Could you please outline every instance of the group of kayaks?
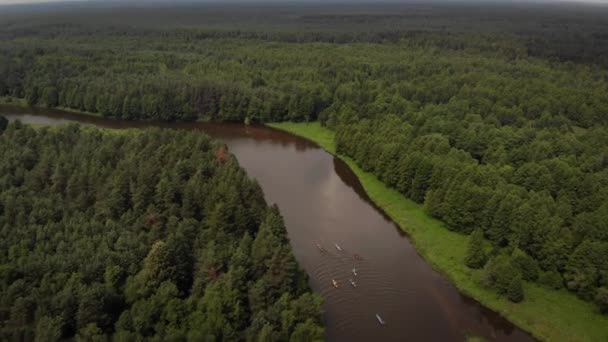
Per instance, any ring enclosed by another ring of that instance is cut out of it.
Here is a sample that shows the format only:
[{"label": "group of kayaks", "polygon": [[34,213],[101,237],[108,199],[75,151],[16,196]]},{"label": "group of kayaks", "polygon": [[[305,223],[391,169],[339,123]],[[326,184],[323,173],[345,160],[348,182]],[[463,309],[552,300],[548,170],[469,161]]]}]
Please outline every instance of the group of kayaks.
[{"label": "group of kayaks", "polygon": [[[386,323],[380,316],[379,314],[375,314],[378,321],[381,325],[385,325]],[[357,288],[357,284],[352,277],[348,280],[352,287]],[[318,243],[316,243],[317,248],[322,252],[326,252],[327,250],[322,246]],[[343,252],[343,249],[336,243],[334,243],[334,246],[338,252]],[[333,286],[338,289],[339,285],[338,282],[334,279],[331,280]],[[354,266],[351,271],[354,277],[358,276],[357,270]],[[354,258],[358,260],[361,260],[361,258],[358,254],[354,254]]]},{"label": "group of kayaks", "polygon": [[[357,283],[351,278],[350,277],[349,282],[351,285],[351,286],[356,288],[357,287]],[[335,288],[338,288],[339,286],[338,282],[334,279],[331,279],[332,283]],[[357,273],[356,268],[353,268],[352,271],[353,275],[356,276],[357,276]]]}]

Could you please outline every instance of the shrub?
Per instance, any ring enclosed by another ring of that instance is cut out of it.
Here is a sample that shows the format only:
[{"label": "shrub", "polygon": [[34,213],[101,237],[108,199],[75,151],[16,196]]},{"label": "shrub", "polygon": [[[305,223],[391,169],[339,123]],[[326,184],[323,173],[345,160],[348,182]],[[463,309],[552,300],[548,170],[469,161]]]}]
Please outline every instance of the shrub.
[{"label": "shrub", "polygon": [[531,281],[537,281],[539,274],[539,270],[538,263],[534,259],[524,252],[517,247],[512,254],[512,262],[515,267],[520,271],[524,280]]},{"label": "shrub", "polygon": [[519,276],[512,279],[509,284],[507,292],[507,298],[511,301],[517,303],[521,302],[524,298],[524,290],[523,290],[521,278]]},{"label": "shrub", "polygon": [[466,255],[465,258],[465,263],[469,268],[476,269],[480,269],[486,264],[487,258],[483,245],[483,235],[482,231],[478,229],[473,232],[470,237]]},{"label": "shrub", "polygon": [[608,314],[608,288],[606,287],[600,287],[597,291],[595,298],[595,301],[598,306],[600,310],[603,314]]},{"label": "shrub", "polygon": [[563,286],[563,279],[561,275],[557,272],[553,271],[548,271],[550,272],[545,272],[541,273],[539,277],[538,282],[546,286],[557,290],[562,288]]},{"label": "shrub", "polygon": [[512,264],[508,255],[500,255],[491,259],[486,265],[484,269],[484,273],[485,285],[496,289],[498,293],[505,294],[508,292],[509,286],[513,278],[520,276],[519,272]]}]

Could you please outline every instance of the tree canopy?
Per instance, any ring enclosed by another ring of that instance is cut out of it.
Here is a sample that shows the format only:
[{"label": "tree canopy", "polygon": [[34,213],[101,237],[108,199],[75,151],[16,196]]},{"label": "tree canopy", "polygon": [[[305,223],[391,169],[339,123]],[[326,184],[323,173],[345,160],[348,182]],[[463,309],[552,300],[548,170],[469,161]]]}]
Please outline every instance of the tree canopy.
[{"label": "tree canopy", "polygon": [[[323,339],[320,311],[321,299],[309,290],[305,273],[298,267],[290,248],[282,218],[277,207],[268,208],[259,185],[247,176],[223,145],[211,141],[205,134],[156,129],[140,131],[110,132],[76,126],[35,129],[15,121],[0,136],[0,275],[0,339],[54,341],[66,338],[89,341],[124,340],[257,340],[270,336],[275,340],[313,341]],[[223,158],[218,157],[218,150],[224,150]]]}]

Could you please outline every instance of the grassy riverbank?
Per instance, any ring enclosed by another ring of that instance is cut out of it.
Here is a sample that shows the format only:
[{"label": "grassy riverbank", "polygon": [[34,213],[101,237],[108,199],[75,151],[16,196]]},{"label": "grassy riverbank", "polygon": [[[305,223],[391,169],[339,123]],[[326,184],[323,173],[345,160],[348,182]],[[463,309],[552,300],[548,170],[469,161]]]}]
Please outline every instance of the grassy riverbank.
[{"label": "grassy riverbank", "polygon": [[[556,291],[531,283],[524,284],[526,298],[522,303],[514,304],[494,292],[479,285],[475,280],[480,276],[480,271],[469,270],[463,263],[468,236],[449,231],[441,222],[428,216],[423,210],[422,206],[408,199],[396,191],[387,187],[373,175],[360,169],[351,158],[337,155],[349,165],[358,177],[369,196],[379,206],[405,231],[409,234],[418,251],[434,268],[443,273],[464,293],[476,299],[486,306],[498,312],[523,329],[530,332],[538,339],[550,341],[608,341],[608,317],[600,315],[595,306],[578,298],[565,290]],[[332,154],[336,154],[333,132],[317,123],[274,123],[268,125],[312,140]]]}]

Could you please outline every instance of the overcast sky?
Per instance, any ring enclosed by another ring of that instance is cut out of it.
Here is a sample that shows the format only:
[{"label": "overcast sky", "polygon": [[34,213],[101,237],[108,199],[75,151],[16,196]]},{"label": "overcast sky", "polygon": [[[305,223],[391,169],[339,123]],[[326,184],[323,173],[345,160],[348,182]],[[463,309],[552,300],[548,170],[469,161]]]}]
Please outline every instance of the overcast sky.
[{"label": "overcast sky", "polygon": [[[87,1],[85,0],[0,0],[0,4],[16,4],[23,3],[21,4],[30,3],[53,2],[78,1]],[[603,3],[607,3],[608,5],[608,0],[539,0],[545,2],[584,2]],[[510,0],[506,0],[503,2],[527,2],[524,0],[515,0],[517,1]],[[491,0],[489,1],[496,2],[496,0]],[[373,0],[368,1],[373,3]],[[478,0],[483,1],[485,0]],[[302,0],[305,1],[307,0]]]},{"label": "overcast sky", "polygon": [[[482,2],[502,2],[511,3],[534,2],[544,2],[548,3],[555,2],[570,2],[593,3],[597,3],[608,4],[608,0],[476,0]],[[45,3],[55,2],[78,1],[88,1],[86,0],[0,0],[0,5],[9,4],[20,4]],[[372,2],[375,0],[355,0],[361,2]],[[265,2],[280,2],[280,0],[267,0]],[[257,0],[240,0],[245,2],[254,2]],[[211,2],[223,2],[220,0],[210,0]],[[292,1],[301,1],[305,2],[310,0],[289,0]],[[399,2],[399,0],[389,0],[389,2]],[[239,0],[233,0],[230,2],[238,2]],[[447,0],[456,2],[459,0]],[[209,0],[203,1],[200,2],[209,2]],[[314,1],[319,2],[319,0],[311,0]],[[386,0],[378,0],[381,1],[386,2]],[[259,0],[259,1],[264,2],[265,0]],[[407,0],[403,1],[407,3]]]}]

